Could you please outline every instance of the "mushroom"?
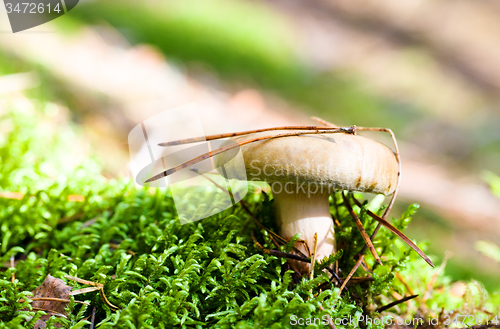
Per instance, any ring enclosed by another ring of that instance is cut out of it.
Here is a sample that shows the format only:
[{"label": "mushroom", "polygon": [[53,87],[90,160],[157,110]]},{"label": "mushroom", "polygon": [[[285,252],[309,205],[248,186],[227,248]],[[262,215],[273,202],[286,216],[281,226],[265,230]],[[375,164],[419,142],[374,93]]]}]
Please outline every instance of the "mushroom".
[{"label": "mushroom", "polygon": [[[252,181],[263,181],[269,184],[273,193],[277,223],[281,236],[287,240],[301,232],[301,240],[305,241],[312,251],[314,244],[314,236],[317,232],[317,246],[315,258],[320,260],[336,251],[334,228],[329,206],[329,195],[337,189],[343,190],[376,193],[387,195],[394,193],[397,185],[399,169],[395,154],[386,146],[363,136],[346,134],[331,134],[327,135],[302,135],[285,138],[274,138],[241,146],[247,178]],[[223,166],[226,171],[241,170],[242,166],[233,166],[227,161],[225,152],[217,155],[215,161],[216,167]],[[310,264],[298,261],[290,260],[291,266],[303,274],[310,272]],[[294,246],[306,255],[310,254],[302,242]],[[241,173],[232,172],[233,176],[241,177]]]}]

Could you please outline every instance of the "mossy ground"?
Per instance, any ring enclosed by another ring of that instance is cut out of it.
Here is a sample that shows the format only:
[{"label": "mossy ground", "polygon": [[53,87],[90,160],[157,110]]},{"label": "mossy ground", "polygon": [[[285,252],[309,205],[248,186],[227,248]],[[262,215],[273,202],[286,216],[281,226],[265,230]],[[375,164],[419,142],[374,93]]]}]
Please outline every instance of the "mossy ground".
[{"label": "mossy ground", "polygon": [[[240,205],[192,224],[181,225],[176,215],[173,201],[167,190],[136,189],[130,180],[110,180],[101,176],[99,160],[81,155],[78,145],[79,135],[66,125],[52,126],[57,112],[53,105],[22,98],[2,103],[8,111],[1,113],[0,166],[1,191],[18,192],[24,195],[21,199],[0,197],[0,328],[23,328],[32,326],[43,312],[30,311],[29,296],[48,274],[61,278],[77,288],[84,286],[64,278],[68,275],[104,284],[104,292],[111,303],[119,307],[118,311],[111,310],[96,291],[76,296],[77,300],[87,300],[91,306],[69,303],[67,319],[52,317],[48,324],[60,323],[66,328],[89,327],[89,317],[95,307],[95,325],[99,328],[274,328],[302,327],[315,328],[325,326],[317,321],[327,315],[334,319],[347,319],[361,315],[389,319],[450,315],[453,310],[464,314],[485,315],[484,310],[498,314],[499,295],[489,296],[479,283],[464,283],[466,291],[459,298],[450,293],[452,281],[440,275],[440,268],[432,269],[392,233],[382,229],[373,242],[384,262],[370,273],[374,280],[361,284],[350,285],[339,297],[339,287],[318,289],[319,285],[330,280],[326,274],[317,269],[314,280],[296,278],[286,267],[286,260],[264,253],[254,245],[250,234],[253,229],[264,247],[274,248],[266,232],[259,229]],[[331,210],[341,225],[336,230],[341,252],[329,261],[339,258],[340,276],[345,277],[354,264],[354,256],[364,244],[337,192],[331,199]],[[271,196],[262,193],[248,195],[245,199],[254,215],[268,228],[275,230]],[[395,296],[409,295],[407,284],[419,296],[417,300],[399,305],[380,315],[376,309],[395,300]],[[369,233],[377,224],[366,215],[366,206],[381,212],[376,199],[362,208],[355,208]],[[392,221],[397,228],[404,230],[418,207],[413,204],[400,218]],[[379,323],[364,323],[364,328],[384,327]],[[374,267],[373,257],[367,255],[367,266]],[[354,276],[367,276],[365,270],[359,269]],[[355,327],[353,323],[338,328]],[[14,255],[15,267],[9,264]],[[396,277],[398,272],[405,283]]]}]

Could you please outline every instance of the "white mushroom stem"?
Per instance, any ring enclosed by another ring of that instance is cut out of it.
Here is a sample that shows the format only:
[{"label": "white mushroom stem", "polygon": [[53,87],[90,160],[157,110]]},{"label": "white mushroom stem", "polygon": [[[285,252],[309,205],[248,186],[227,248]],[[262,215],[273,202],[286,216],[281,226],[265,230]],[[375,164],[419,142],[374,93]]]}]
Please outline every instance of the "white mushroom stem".
[{"label": "white mushroom stem", "polygon": [[[295,247],[308,256],[313,252],[314,244],[314,233],[318,234],[316,258],[319,261],[335,252],[335,239],[333,221],[330,213],[329,204],[329,193],[324,191],[315,193],[309,193],[293,186],[293,190],[288,185],[288,189],[273,193],[277,218],[277,223],[280,228],[280,235],[284,238],[288,240],[298,233],[301,233],[300,239],[306,241],[309,248],[309,252],[303,243],[296,243]],[[303,275],[308,274],[310,270],[310,264],[303,262],[290,260],[291,265]]]}]

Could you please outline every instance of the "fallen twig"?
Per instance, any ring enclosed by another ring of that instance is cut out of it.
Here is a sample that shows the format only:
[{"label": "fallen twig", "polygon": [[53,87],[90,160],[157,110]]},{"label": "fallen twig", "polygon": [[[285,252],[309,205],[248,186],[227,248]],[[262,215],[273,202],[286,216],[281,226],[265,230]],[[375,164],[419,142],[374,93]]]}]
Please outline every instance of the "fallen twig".
[{"label": "fallen twig", "polygon": [[359,267],[365,256],[363,255],[361,255],[354,266],[345,280],[342,285],[340,289],[339,294],[340,295],[350,279]]},{"label": "fallen twig", "polygon": [[351,206],[348,199],[346,197],[343,192],[341,192],[344,202],[344,204],[349,212],[354,221],[364,240],[369,249],[376,261],[382,265],[382,264],[381,260],[376,251],[371,240],[363,226],[358,216],[356,215]]},{"label": "fallen twig", "polygon": [[380,313],[390,308],[399,304],[407,301],[417,297],[419,295],[410,295],[412,296],[407,296],[401,299],[395,301],[379,308],[375,310],[375,311]]},{"label": "fallen twig", "polygon": [[75,281],[79,283],[87,285],[91,285],[92,287],[83,288],[75,291],[70,292],[70,295],[76,295],[89,292],[98,290],[102,298],[106,305],[112,309],[118,310],[119,308],[111,303],[107,298],[104,293],[104,285],[100,283],[90,281],[71,276],[67,275],[64,277],[69,280]]}]

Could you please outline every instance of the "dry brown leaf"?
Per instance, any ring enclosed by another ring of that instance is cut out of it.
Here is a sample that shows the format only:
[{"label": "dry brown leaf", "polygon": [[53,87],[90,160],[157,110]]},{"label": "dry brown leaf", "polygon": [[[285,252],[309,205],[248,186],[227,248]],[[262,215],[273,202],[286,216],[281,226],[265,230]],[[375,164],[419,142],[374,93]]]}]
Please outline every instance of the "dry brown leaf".
[{"label": "dry brown leaf", "polygon": [[[66,300],[69,300],[72,287],[68,286],[63,280],[54,277],[49,274],[45,279],[42,284],[33,291],[33,298],[54,298]],[[52,315],[56,314],[59,316],[67,316],[65,309],[69,302],[42,300],[36,300],[31,303],[34,310],[44,310],[47,314],[42,316],[35,324],[34,329],[42,329],[46,327],[46,322]],[[60,325],[55,323],[56,327],[60,327]]]}]

